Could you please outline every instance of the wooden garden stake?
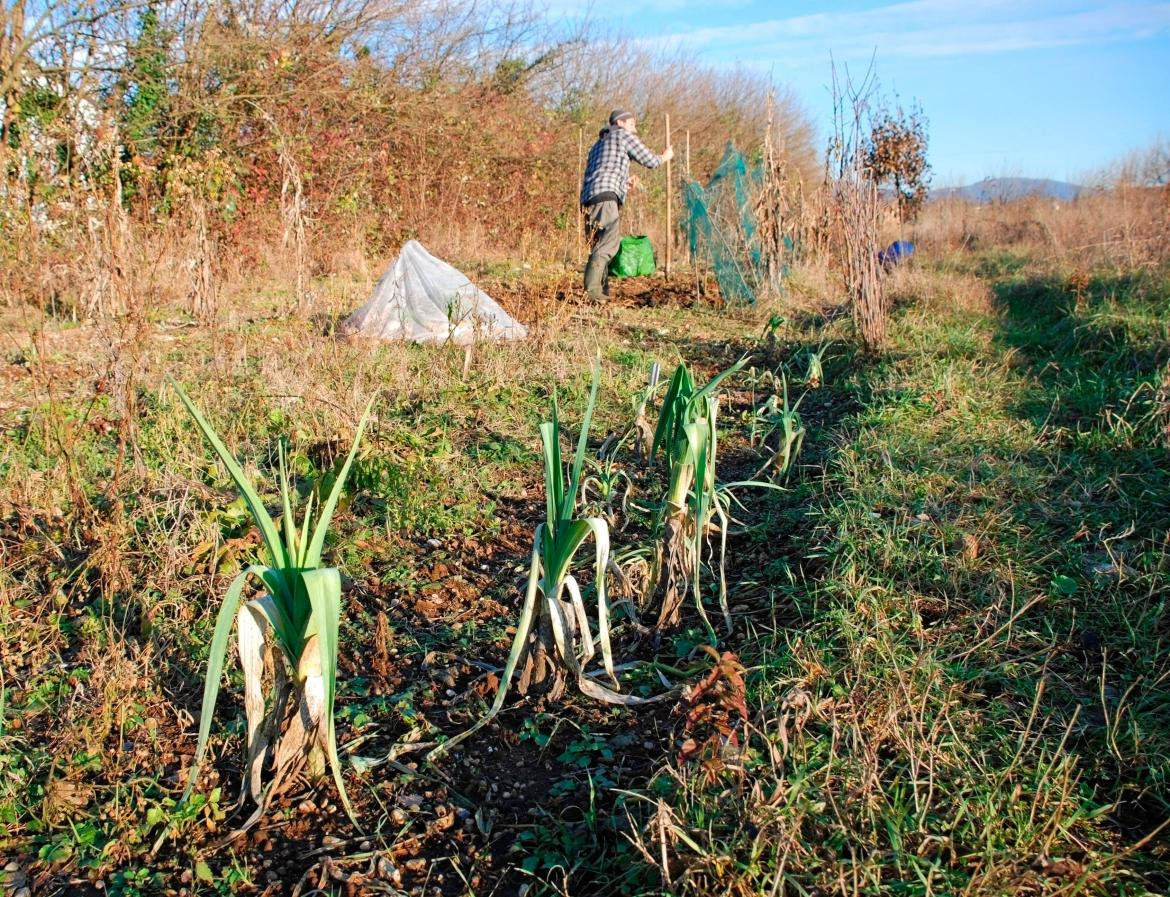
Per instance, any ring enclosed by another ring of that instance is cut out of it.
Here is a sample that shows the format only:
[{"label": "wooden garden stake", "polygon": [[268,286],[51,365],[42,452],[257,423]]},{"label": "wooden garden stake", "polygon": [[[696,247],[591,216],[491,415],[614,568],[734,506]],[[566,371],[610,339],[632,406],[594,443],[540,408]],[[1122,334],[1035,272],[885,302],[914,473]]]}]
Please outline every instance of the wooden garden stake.
[{"label": "wooden garden stake", "polygon": [[[672,225],[672,192],[671,163],[669,157],[666,163],[666,229],[665,252],[665,269],[666,277],[669,278],[671,271],[673,234]],[[670,116],[665,114],[666,145],[669,150],[671,145],[670,128]]]},{"label": "wooden garden stake", "polygon": [[[685,132],[684,176],[688,183],[691,179],[690,156],[690,133],[688,128]],[[691,245],[688,231],[688,236],[686,243],[687,264],[689,268],[692,264],[691,251]]]},{"label": "wooden garden stake", "polygon": [[[585,242],[584,233],[584,211],[578,202],[577,207],[577,239],[576,254],[578,266],[582,263]],[[577,184],[579,190],[583,177],[583,128],[579,127],[578,142],[578,163]]]}]

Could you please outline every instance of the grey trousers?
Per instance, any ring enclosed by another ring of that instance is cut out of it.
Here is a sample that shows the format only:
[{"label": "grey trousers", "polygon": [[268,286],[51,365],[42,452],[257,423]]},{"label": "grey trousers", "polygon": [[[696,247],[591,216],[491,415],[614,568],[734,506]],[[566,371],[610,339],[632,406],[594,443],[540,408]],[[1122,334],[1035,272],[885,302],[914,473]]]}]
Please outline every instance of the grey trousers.
[{"label": "grey trousers", "polygon": [[618,202],[610,200],[585,207],[586,223],[586,233],[592,249],[585,268],[584,277],[585,290],[590,298],[599,299],[608,294],[608,267],[611,260],[618,252],[620,245],[620,218]]}]

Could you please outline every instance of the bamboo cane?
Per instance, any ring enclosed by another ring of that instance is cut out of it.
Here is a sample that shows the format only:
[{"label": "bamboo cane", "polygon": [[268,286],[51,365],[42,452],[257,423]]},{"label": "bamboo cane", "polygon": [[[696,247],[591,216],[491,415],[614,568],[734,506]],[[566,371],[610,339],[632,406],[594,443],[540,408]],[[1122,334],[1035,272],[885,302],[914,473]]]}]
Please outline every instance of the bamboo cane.
[{"label": "bamboo cane", "polygon": [[[685,132],[684,176],[687,182],[691,182],[690,153],[690,133],[688,128]],[[688,231],[686,242],[686,260],[688,268],[692,266],[693,262],[691,254],[691,243]]]},{"label": "bamboo cane", "polygon": [[[666,164],[666,229],[665,252],[665,276],[669,279],[671,272],[673,235],[672,222],[672,194],[671,163],[668,157]],[[666,145],[669,150],[671,145],[670,130],[670,116],[665,114]]]},{"label": "bamboo cane", "polygon": [[[577,223],[576,260],[578,265],[582,264],[583,250],[585,245],[584,230],[584,214],[582,208],[578,202],[576,215]],[[578,144],[577,189],[580,190],[583,177],[583,128],[579,127]]]}]

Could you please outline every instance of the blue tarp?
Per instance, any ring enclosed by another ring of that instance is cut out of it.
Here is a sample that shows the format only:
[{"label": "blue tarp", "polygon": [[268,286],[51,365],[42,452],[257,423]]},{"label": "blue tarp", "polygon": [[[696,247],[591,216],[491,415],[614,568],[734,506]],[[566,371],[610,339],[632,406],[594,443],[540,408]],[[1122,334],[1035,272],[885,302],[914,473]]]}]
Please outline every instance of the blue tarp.
[{"label": "blue tarp", "polygon": [[908,241],[899,240],[893,242],[884,250],[878,253],[878,259],[883,268],[888,270],[910,258],[915,253],[915,245]]}]

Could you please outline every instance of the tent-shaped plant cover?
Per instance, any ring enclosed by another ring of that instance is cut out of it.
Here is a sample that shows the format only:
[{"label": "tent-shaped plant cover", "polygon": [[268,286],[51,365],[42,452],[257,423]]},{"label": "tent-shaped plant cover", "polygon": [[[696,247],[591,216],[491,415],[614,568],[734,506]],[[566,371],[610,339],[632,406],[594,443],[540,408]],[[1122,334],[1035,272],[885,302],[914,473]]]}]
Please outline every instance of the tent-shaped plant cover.
[{"label": "tent-shaped plant cover", "polygon": [[[181,387],[171,379],[177,394],[230,474],[260,531],[267,563],[249,566],[232,581],[218,614],[209,654],[196,751],[182,803],[192,794],[204,758],[233,623],[237,627],[239,656],[244,678],[247,725],[247,759],[239,805],[250,795],[258,808],[240,830],[245,830],[261,818],[268,804],[308,762],[312,773],[323,776],[326,757],[347,815],[357,823],[341,775],[333,715],[336,688],[341,582],[338,569],[320,566],[327,531],[370,414],[370,405],[361,418],[352,447],[314,521],[312,494],[307,501],[300,527],[295,524],[283,449],[280,453],[280,482],[282,517],[280,532],[235,458]],[[255,579],[268,593],[248,601],[242,596],[249,579]],[[270,702],[265,701],[264,689],[265,651],[273,674]],[[272,746],[272,777],[266,789],[261,778]]]}]

